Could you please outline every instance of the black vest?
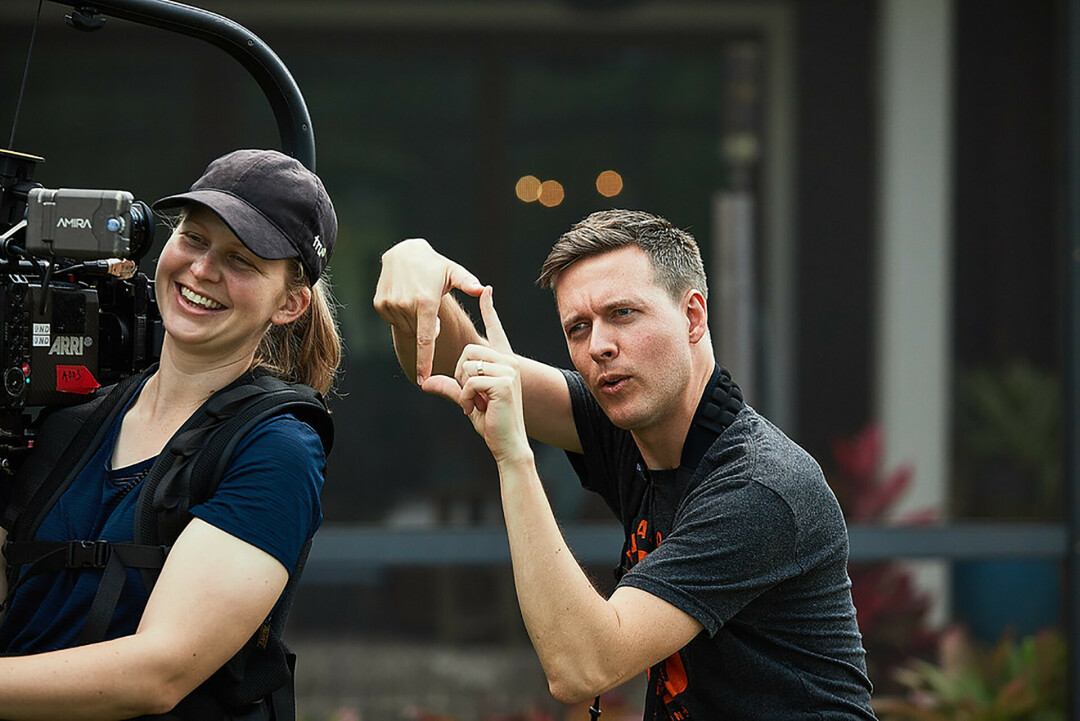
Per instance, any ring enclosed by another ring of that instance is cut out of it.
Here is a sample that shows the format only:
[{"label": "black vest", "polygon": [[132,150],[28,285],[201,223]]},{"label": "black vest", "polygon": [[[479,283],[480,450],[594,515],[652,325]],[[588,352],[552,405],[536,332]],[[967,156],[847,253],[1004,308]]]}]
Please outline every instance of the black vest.
[{"label": "black vest", "polygon": [[[103,441],[110,427],[146,378],[156,369],[129,377],[87,403],[51,413],[35,441],[35,449],[16,475],[11,501],[0,518],[0,525],[10,532],[3,550],[8,566],[9,599],[23,579],[43,570],[98,569],[103,573],[101,583],[79,638],[80,644],[102,641],[126,579],[126,568],[140,568],[147,591],[151,591],[170,548],[190,520],[189,509],[209,498],[217,488],[238,442],[260,421],[289,412],[316,430],[328,455],[333,444],[333,425],[321,395],[307,386],[285,383],[260,370],[249,372],[212,396],[176,432],[154,462],[139,490],[131,544],[112,543],[91,539],[51,542],[33,540],[39,525]],[[237,654],[171,712],[156,719],[262,719],[291,720],[296,715],[292,695],[292,671],[295,659],[282,641],[281,635],[311,542],[304,547],[275,611]]]}]

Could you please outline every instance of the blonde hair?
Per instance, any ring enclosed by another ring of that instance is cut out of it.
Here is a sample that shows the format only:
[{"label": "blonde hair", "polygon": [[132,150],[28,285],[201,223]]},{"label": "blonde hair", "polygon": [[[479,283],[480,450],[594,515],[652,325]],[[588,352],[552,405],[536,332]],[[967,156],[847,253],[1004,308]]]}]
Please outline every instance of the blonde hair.
[{"label": "blonde hair", "polygon": [[[262,338],[254,356],[253,367],[264,367],[276,377],[287,382],[304,383],[326,396],[334,389],[342,357],[342,343],[336,322],[337,304],[333,295],[328,271],[324,271],[317,282],[311,288],[311,303],[300,317],[288,324],[272,325]],[[302,265],[295,259],[290,259],[291,272],[287,281],[286,292],[297,292],[308,285],[307,275]]]}]

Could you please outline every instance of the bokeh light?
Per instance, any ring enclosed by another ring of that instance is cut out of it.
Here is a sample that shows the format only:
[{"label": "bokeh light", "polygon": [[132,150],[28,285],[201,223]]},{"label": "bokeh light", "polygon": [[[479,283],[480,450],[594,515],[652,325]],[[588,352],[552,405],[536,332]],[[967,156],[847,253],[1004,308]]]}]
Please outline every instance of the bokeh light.
[{"label": "bokeh light", "polygon": [[623,180],[620,174],[613,170],[605,170],[598,175],[596,179],[596,188],[599,193],[606,197],[612,197],[617,195],[623,190]]},{"label": "bokeh light", "polygon": [[541,182],[536,176],[530,175],[525,175],[518,179],[515,188],[515,192],[518,198],[524,202],[534,202],[540,198],[541,188]]},{"label": "bokeh light", "polygon": [[548,180],[541,183],[539,198],[539,202],[546,207],[554,207],[559,205],[564,199],[565,195],[563,186],[558,181],[552,180]]}]

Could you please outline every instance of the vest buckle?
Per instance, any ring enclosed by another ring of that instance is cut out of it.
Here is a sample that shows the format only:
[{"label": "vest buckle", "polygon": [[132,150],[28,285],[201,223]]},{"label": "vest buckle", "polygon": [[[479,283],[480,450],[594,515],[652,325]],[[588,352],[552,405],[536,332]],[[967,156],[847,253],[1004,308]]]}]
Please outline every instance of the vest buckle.
[{"label": "vest buckle", "polygon": [[90,541],[74,541],[68,544],[66,567],[71,568],[88,568],[103,569],[106,565],[111,554],[111,548],[109,542],[104,540]]}]

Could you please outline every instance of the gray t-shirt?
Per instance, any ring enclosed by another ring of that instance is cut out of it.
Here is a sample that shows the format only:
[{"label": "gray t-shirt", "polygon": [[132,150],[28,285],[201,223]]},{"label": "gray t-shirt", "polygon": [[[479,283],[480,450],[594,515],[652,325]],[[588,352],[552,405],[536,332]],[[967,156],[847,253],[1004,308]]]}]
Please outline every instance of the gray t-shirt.
[{"label": "gray t-shirt", "polygon": [[636,587],[669,602],[700,621],[705,630],[679,652],[651,669],[645,719],[711,721],[726,719],[872,719],[871,691],[847,573],[848,541],[841,510],[816,461],[750,407],[744,407],[692,470],[648,471],[630,434],[612,425],[577,374],[565,370],[583,454],[568,454],[585,488],[601,494],[627,531],[619,584]]}]

